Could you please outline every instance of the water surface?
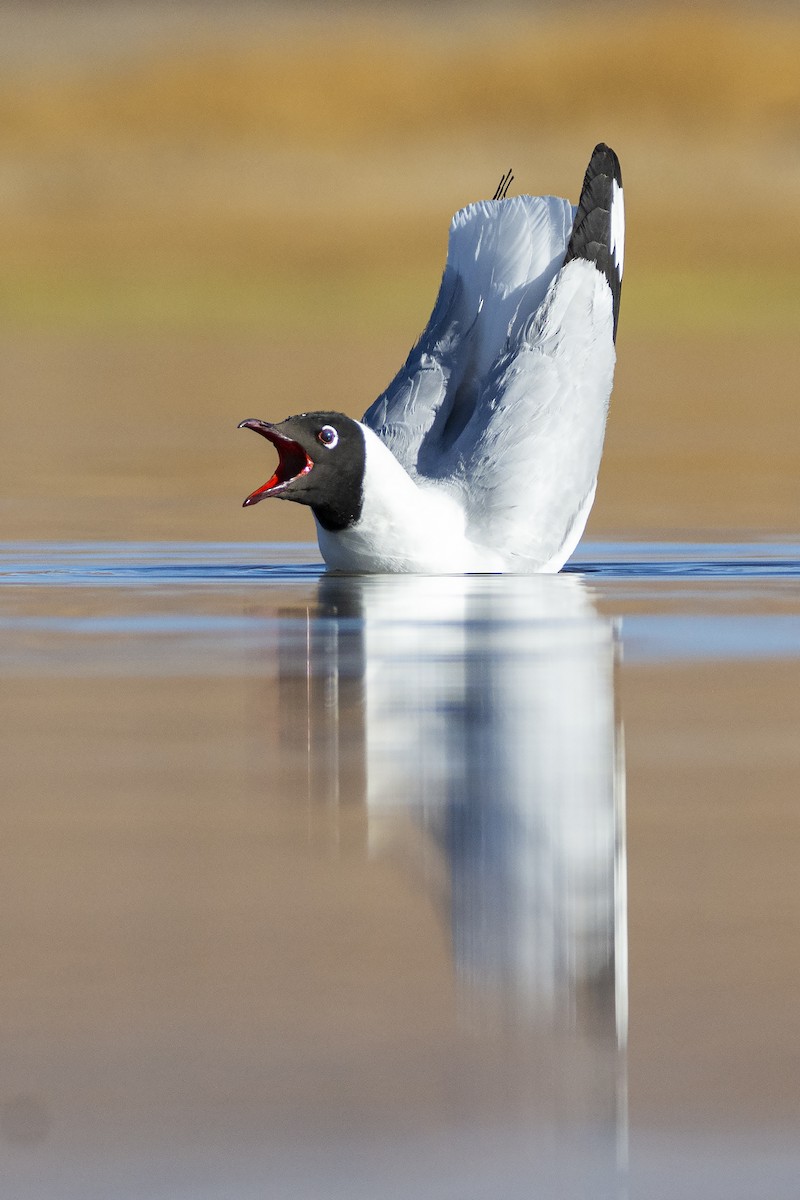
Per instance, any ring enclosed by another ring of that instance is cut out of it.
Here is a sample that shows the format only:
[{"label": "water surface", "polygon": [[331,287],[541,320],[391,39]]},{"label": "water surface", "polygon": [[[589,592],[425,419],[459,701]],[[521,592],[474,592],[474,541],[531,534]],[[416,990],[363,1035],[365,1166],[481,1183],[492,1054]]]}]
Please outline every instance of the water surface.
[{"label": "water surface", "polygon": [[560,577],[327,577],[313,547],[158,543],[7,544],[0,555],[0,651],[3,734],[4,1071],[0,1116],[8,1194],[17,1197],[467,1197],[709,1197],[794,1196],[800,1176],[797,995],[800,921],[800,743],[800,547],[791,544],[587,544]]}]

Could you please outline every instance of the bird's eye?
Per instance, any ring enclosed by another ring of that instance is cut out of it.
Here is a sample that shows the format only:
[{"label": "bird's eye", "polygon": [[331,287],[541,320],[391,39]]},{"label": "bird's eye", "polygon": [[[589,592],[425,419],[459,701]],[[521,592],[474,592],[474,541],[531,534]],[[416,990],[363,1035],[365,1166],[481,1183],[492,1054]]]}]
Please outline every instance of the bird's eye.
[{"label": "bird's eye", "polygon": [[329,425],[325,425],[319,431],[317,435],[317,440],[327,448],[332,449],[338,444],[339,436],[335,428]]}]

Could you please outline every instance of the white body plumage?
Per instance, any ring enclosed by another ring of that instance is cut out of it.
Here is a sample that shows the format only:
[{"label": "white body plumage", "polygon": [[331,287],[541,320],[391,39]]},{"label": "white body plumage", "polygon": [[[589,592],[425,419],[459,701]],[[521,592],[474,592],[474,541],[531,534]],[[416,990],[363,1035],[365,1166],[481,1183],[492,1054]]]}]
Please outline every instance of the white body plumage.
[{"label": "white body plumage", "polygon": [[276,444],[283,455],[278,473],[245,503],[273,494],[312,506],[322,555],[330,568],[345,572],[557,572],[576,548],[593,505],[615,363],[615,343],[624,253],[624,208],[619,164],[612,150],[601,144],[593,152],[577,208],[560,198],[523,196],[470,205],[453,216],[441,288],[430,321],[397,376],[359,422],[335,413],[307,413],[276,426],[246,421]]}]

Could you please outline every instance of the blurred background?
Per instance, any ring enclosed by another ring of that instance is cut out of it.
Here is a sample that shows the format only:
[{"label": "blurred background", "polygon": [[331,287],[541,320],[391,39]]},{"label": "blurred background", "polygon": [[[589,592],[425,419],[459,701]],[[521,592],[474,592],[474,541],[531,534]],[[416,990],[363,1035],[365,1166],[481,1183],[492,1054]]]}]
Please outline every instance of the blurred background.
[{"label": "blurred background", "polygon": [[644,537],[773,534],[796,530],[800,467],[795,411],[800,362],[800,17],[794,5],[527,4],[294,4],[251,0],[106,3],[6,3],[0,7],[0,351],[3,538],[265,539],[313,537],[309,513],[277,503],[242,512],[241,499],[272,472],[272,448],[235,427],[245,417],[276,419],[305,408],[332,407],[359,416],[395,373],[430,312],[444,264],[449,217],[463,204],[491,196],[503,171],[514,168],[512,192],[555,193],[577,200],[587,158],[598,139],[610,142],[622,159],[629,221],[616,389],[590,535]]},{"label": "blurred background", "polygon": [[[440,1151],[442,1189],[479,1159],[486,1195],[510,1195],[495,1167],[529,1149],[536,1094],[568,1121],[581,1097],[557,1042],[541,1056],[526,1027],[466,1024],[451,949],[447,878],[481,918],[481,899],[518,895],[465,868],[407,813],[369,806],[369,765],[402,754],[411,780],[452,753],[453,796],[466,769],[470,717],[497,740],[471,787],[552,770],[555,790],[593,759],[570,737],[590,711],[624,716],[629,866],[631,1195],[717,1199],[795,1196],[800,1066],[797,580],[751,576],[550,579],[558,620],[488,605],[530,593],[478,580],[423,622],[381,607],[379,581],[364,587],[363,610],[310,573],[244,584],[251,551],[225,546],[178,551],[11,549],[0,626],[0,766],[4,991],[0,1132],[5,1198],[95,1200],[117,1195],[245,1195],[323,1194],[353,1197],[354,1164],[381,1182],[360,1194],[388,1196],[387,1145],[423,1178]],[[260,540],[313,538],[311,514],[293,504],[240,505],[272,473],[274,450],[236,424],[324,406],[360,415],[399,368],[434,305],[453,211],[492,192],[511,166],[513,190],[577,197],[592,146],[605,139],[623,160],[628,235],[615,390],[590,538],[797,536],[800,454],[796,412],[800,359],[800,16],[798,4],[376,3],[0,1],[0,539]],[[612,663],[572,653],[621,619],[623,657]],[[521,886],[547,873],[510,871],[519,847],[507,834],[508,859],[489,836],[487,858]],[[418,719],[437,755],[406,753],[403,716]],[[484,614],[507,639],[505,656],[481,648]],[[313,793],[308,765],[315,744],[321,776],[342,791]],[[547,738],[563,756],[542,760],[532,752]],[[468,811],[479,840],[485,804]],[[279,546],[272,562],[307,557]]]}]

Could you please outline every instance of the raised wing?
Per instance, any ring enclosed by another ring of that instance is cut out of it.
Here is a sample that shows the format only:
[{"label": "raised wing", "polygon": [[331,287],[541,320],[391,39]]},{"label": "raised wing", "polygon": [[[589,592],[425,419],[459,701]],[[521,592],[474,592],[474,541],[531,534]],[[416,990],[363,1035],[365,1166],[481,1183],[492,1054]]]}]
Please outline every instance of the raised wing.
[{"label": "raised wing", "polygon": [[521,304],[511,323],[507,346],[484,378],[480,395],[469,421],[448,455],[440,463],[440,478],[463,492],[470,540],[485,546],[500,546],[520,570],[558,570],[573,551],[583,531],[594,496],[615,364],[615,339],[622,276],[624,223],[621,177],[616,154],[600,144],[592,156],[564,263],[537,310]]},{"label": "raised wing", "polygon": [[415,477],[440,478],[443,463],[473,416],[489,370],[506,347],[510,325],[536,311],[564,258],[576,211],[567,199],[522,196],[509,199],[475,203],[455,214],[450,227],[447,262],[436,304],[427,326],[398,375],[365,414],[363,421],[386,443],[406,470]]},{"label": "raised wing", "polygon": [[576,260],[563,267],[540,310],[488,376],[479,406],[461,438],[445,474],[464,490],[469,538],[480,545],[501,546],[508,557],[519,560],[519,570],[558,570],[572,553],[583,530],[594,496],[615,363],[612,296],[604,277],[586,260]]}]

